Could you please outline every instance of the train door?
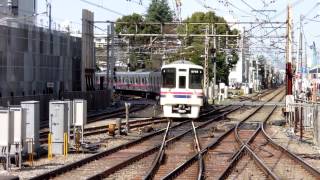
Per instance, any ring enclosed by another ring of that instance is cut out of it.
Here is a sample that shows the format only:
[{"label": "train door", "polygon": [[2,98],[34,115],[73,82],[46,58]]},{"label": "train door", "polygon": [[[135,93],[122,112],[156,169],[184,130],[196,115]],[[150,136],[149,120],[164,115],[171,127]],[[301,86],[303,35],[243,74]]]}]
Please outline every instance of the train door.
[{"label": "train door", "polygon": [[186,76],[183,76],[179,75],[179,82],[178,80],[179,84],[179,88],[181,89],[185,89],[186,87]]},{"label": "train door", "polygon": [[187,87],[187,81],[188,83],[187,78],[187,69],[180,69],[179,68],[177,77],[178,87],[180,89],[186,89]]}]

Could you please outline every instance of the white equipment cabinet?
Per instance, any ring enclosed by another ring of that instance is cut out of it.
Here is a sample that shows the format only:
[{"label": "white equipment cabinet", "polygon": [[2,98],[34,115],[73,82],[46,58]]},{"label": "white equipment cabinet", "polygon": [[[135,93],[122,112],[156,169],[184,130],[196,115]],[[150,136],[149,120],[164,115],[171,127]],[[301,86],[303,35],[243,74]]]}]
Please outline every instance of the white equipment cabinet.
[{"label": "white equipment cabinet", "polygon": [[13,112],[14,120],[14,144],[22,144],[22,143],[26,136],[26,124],[25,120],[26,116],[26,112],[23,108],[19,107],[11,106],[13,107],[9,107],[9,110]]},{"label": "white equipment cabinet", "polygon": [[[76,99],[74,100],[73,101],[73,120],[74,132],[74,137],[76,137],[76,135],[75,133],[79,131],[80,129],[81,133],[81,141],[83,144],[84,139],[83,135],[84,131],[84,125],[86,124],[87,120],[87,101],[82,99]],[[74,138],[76,144],[76,138],[75,139]]]},{"label": "white equipment cabinet", "polygon": [[75,99],[73,102],[73,108],[74,126],[84,126],[86,124],[87,120],[87,101],[82,99]]},{"label": "white equipment cabinet", "polygon": [[26,111],[20,106],[10,106],[9,109],[13,113],[14,125],[14,134],[13,145],[11,145],[11,150],[10,150],[12,154],[16,154],[18,159],[18,163],[20,170],[22,167],[22,148],[24,145],[24,141],[26,137],[26,121],[25,123],[26,115]]},{"label": "white equipment cabinet", "polygon": [[64,150],[64,133],[67,133],[68,129],[68,111],[67,102],[63,101],[50,101],[49,104],[49,125],[50,131],[52,134],[52,154],[61,155],[63,154]]},{"label": "white equipment cabinet", "polygon": [[14,137],[13,139],[14,134],[13,113],[13,112],[8,109],[0,109],[0,122],[1,126],[0,135],[0,146],[3,147],[8,147],[12,144],[13,144]]},{"label": "white equipment cabinet", "polygon": [[30,141],[31,139],[34,143],[34,147],[36,151],[38,149],[40,148],[39,138],[40,124],[40,105],[39,101],[23,101],[22,103],[21,101],[21,106],[24,110],[25,108],[26,116],[26,120],[25,118],[26,124],[26,141]]},{"label": "white equipment cabinet", "polygon": [[14,130],[13,117],[13,112],[8,109],[0,109],[0,122],[1,126],[0,133],[0,147],[5,148],[5,152],[1,152],[6,156],[6,169],[9,169],[10,163],[11,165],[10,160],[9,152],[10,147],[13,143]]},{"label": "white equipment cabinet", "polygon": [[70,128],[73,123],[73,101],[71,100],[65,100],[64,102],[66,103],[67,107],[67,118],[68,134],[68,142],[70,142]]}]

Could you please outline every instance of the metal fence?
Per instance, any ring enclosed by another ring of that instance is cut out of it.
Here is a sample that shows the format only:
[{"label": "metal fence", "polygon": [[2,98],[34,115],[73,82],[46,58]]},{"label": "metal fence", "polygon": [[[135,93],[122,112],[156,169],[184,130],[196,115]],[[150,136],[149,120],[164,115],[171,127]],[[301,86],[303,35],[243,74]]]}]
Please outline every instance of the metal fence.
[{"label": "metal fence", "polygon": [[[87,101],[87,105],[88,111],[93,111],[106,109],[105,108],[110,105],[110,101],[111,97],[110,92],[109,90],[103,90],[101,91],[95,91],[81,92],[79,91],[65,92],[61,95],[62,99],[71,99],[69,100],[78,99],[86,99]],[[20,105],[21,101],[28,101],[32,100],[39,101],[40,103],[40,119],[42,123],[48,119],[49,107],[49,101],[52,100],[56,100],[59,98],[58,97],[51,94],[41,94],[39,95],[30,96],[8,97],[0,97],[0,106],[4,106],[5,107],[9,105],[7,104],[14,105]]]},{"label": "metal fence", "polygon": [[291,128],[293,128],[295,132],[300,132],[300,138],[302,141],[305,132],[310,132],[313,136],[314,142],[318,144],[320,143],[320,137],[317,137],[320,135],[318,131],[320,130],[319,127],[319,112],[320,106],[319,104],[303,103],[291,103],[287,105],[288,111],[289,111],[287,117],[286,115],[287,121],[287,122]]}]

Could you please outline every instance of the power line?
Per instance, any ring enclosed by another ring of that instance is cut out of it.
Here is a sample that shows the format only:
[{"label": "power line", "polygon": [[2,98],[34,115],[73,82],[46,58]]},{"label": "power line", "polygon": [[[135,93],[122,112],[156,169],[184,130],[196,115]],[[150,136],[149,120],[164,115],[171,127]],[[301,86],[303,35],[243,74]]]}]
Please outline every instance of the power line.
[{"label": "power line", "polygon": [[105,10],[121,16],[123,16],[125,15],[121,13],[105,7],[101,5],[95,3],[85,0],[79,0],[81,1],[91,5],[94,6],[98,7]]},{"label": "power line", "polygon": [[241,0],[244,4],[253,10],[257,10],[254,8],[245,1],[243,0]]},{"label": "power line", "polygon": [[245,11],[239,8],[232,3],[228,1],[226,3],[229,5],[233,6],[232,7],[245,14],[256,17],[256,16],[251,14],[251,13]]},{"label": "power line", "polygon": [[[271,20],[277,17],[285,12],[286,12],[286,8],[285,8],[277,14],[271,17],[269,20]],[[305,0],[297,0],[292,4],[292,8],[293,7],[299,4]],[[251,31],[256,28],[262,25],[264,23],[261,23],[257,25],[248,30],[249,31]]]}]

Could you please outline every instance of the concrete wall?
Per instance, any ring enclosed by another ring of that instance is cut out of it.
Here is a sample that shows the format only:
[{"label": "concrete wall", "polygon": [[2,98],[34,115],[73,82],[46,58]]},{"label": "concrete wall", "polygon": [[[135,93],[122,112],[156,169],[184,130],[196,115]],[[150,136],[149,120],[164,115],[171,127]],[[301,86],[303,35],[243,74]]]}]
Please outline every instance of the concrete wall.
[{"label": "concrete wall", "polygon": [[72,37],[65,33],[54,31],[50,34],[47,29],[45,29],[29,25],[20,25],[14,24],[20,28],[16,28],[7,26],[0,26],[0,96],[9,96],[13,93],[14,96],[29,95],[44,93],[48,93],[48,86],[53,85],[51,93],[58,94],[59,90],[68,91],[75,91],[80,90],[80,85],[81,43],[81,39],[79,38]]},{"label": "concrete wall", "polygon": [[[0,6],[1,4],[0,11],[0,18],[6,17],[13,18],[20,18],[22,19],[16,19],[20,22],[26,23],[33,24],[36,22],[36,16],[34,16],[32,15],[37,13],[37,0],[0,0]],[[26,18],[22,18],[23,17],[28,17]]]}]

